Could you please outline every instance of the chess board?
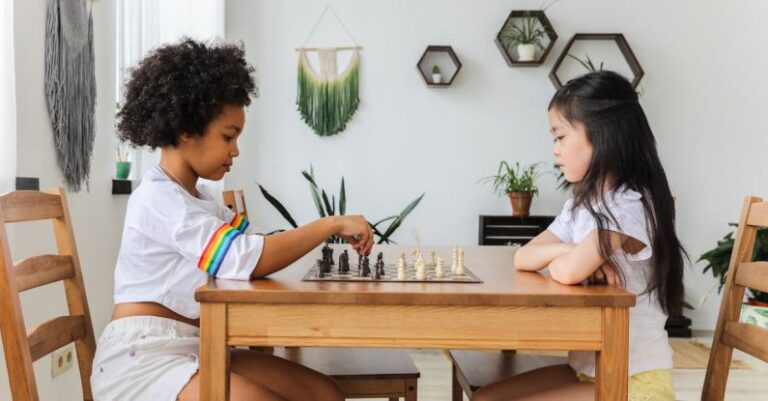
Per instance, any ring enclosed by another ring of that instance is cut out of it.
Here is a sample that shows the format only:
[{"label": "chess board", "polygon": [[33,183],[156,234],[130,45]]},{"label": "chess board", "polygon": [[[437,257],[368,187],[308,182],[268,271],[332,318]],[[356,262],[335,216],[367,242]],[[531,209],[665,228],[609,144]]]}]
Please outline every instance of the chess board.
[{"label": "chess board", "polygon": [[[394,264],[384,264],[385,274],[377,279],[373,279],[369,276],[365,277],[358,276],[358,268],[357,264],[350,263],[350,270],[346,273],[338,273],[338,263],[333,265],[330,272],[324,273],[322,277],[316,276],[319,266],[316,262],[304,276],[302,281],[339,282],[433,282],[456,283],[483,283],[480,279],[465,266],[463,275],[458,275],[450,271],[450,266],[445,267],[445,273],[443,277],[437,277],[435,273],[435,268],[427,266],[425,279],[417,279],[414,267],[410,264],[406,270],[406,276],[404,280],[399,280],[397,274],[397,266]],[[370,267],[373,268],[373,262]]]}]

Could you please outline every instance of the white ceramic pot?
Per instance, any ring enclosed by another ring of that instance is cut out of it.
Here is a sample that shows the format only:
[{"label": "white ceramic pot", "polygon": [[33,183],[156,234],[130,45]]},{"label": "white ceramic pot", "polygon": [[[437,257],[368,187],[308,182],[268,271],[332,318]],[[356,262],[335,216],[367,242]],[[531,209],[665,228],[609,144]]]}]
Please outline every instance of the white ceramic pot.
[{"label": "white ceramic pot", "polygon": [[521,44],[517,46],[518,56],[518,61],[534,61],[536,54],[536,44]]},{"label": "white ceramic pot", "polygon": [[441,74],[432,74],[432,83],[438,84],[442,83],[442,78]]}]

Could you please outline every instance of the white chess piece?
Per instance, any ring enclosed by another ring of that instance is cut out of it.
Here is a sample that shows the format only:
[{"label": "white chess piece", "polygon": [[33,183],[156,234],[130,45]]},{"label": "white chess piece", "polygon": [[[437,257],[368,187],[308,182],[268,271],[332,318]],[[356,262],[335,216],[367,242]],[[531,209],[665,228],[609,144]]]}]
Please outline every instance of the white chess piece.
[{"label": "white chess piece", "polygon": [[445,267],[443,258],[439,256],[437,256],[436,267],[435,274],[436,272],[436,277],[440,278],[444,277],[445,273]]},{"label": "white chess piece", "polygon": [[407,263],[405,253],[401,253],[401,254],[398,260],[398,267],[399,269],[401,265],[403,269],[407,269]]},{"label": "white chess piece", "polygon": [[458,267],[458,247],[454,246],[453,250],[452,251],[452,260],[451,271],[455,273]]},{"label": "white chess piece", "polygon": [[459,248],[457,254],[457,267],[455,271],[456,274],[461,275],[465,274],[464,257],[464,252],[463,248]]},{"label": "white chess piece", "polygon": [[434,251],[430,251],[430,260],[428,266],[433,268],[436,267],[437,263],[436,262],[436,252]]},{"label": "white chess piece", "polygon": [[397,279],[400,280],[405,280],[407,274],[406,269],[404,265],[400,265],[398,266],[397,275]]}]

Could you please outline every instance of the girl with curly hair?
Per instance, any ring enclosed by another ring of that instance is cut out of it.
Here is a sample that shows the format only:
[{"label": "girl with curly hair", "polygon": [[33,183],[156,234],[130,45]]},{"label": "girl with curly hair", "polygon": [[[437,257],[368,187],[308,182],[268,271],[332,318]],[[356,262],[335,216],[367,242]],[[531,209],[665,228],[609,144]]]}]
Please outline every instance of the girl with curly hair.
[{"label": "girl with curly hair", "polygon": [[[264,277],[289,265],[333,235],[344,237],[359,254],[370,254],[373,236],[366,219],[361,216],[337,216],[322,218],[299,228],[267,236],[256,233],[246,220],[217,202],[197,185],[199,178],[219,180],[228,172],[239,153],[237,142],[244,130],[245,108],[256,93],[252,67],[246,62],[243,50],[233,45],[208,45],[187,39],[177,44],[160,47],[144,58],[133,72],[127,86],[125,103],[118,115],[118,126],[121,138],[135,145],[161,149],[160,163],[147,172],[129,200],[115,273],[114,308],[112,318],[98,342],[91,381],[96,401],[190,401],[199,399],[198,361],[200,305],[194,300],[194,291],[211,277],[245,280]],[[329,378],[307,368],[267,354],[236,349],[231,351],[230,400],[342,400],[342,395],[337,385]]]}]

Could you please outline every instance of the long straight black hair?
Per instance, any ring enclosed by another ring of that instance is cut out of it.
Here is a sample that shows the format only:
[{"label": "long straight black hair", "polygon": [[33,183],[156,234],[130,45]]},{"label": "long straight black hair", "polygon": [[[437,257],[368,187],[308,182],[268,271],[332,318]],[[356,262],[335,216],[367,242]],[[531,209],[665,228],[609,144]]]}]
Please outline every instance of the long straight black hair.
[{"label": "long straight black hair", "polygon": [[598,71],[571,80],[556,92],[549,105],[549,109],[558,112],[569,122],[579,122],[585,126],[588,138],[593,148],[593,152],[589,167],[583,179],[575,183],[564,182],[563,187],[573,189],[573,207],[584,206],[597,222],[601,257],[608,263],[615,267],[609,240],[609,234],[606,228],[611,221],[618,224],[605,199],[606,193],[625,188],[641,193],[652,250],[652,274],[645,292],[655,294],[663,310],[669,314],[680,314],[683,305],[684,291],[683,281],[684,259],[687,255],[676,234],[674,202],[665,172],[658,155],[655,139],[643,110],[638,101],[638,95],[626,78],[612,71]]}]

